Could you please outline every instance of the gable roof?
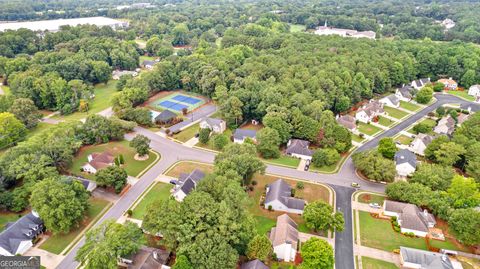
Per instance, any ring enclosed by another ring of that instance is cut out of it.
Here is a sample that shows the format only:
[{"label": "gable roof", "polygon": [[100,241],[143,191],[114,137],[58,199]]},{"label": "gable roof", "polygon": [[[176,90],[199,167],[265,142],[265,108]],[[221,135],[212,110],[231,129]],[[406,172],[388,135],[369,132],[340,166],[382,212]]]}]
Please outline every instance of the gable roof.
[{"label": "gable roof", "polygon": [[397,105],[398,105],[400,101],[396,95],[392,94],[385,97],[385,98],[389,100],[390,100],[391,103],[396,106]]},{"label": "gable roof", "polygon": [[458,124],[462,124],[464,122],[469,119],[470,115],[471,114],[468,114],[460,113],[457,118],[457,120]]},{"label": "gable roof", "polygon": [[197,169],[196,169],[189,174],[184,173],[180,174],[176,187],[176,191],[180,190],[187,195],[194,189],[195,189],[197,184],[205,177],[205,174],[201,171]]},{"label": "gable roof", "polygon": [[451,79],[440,79],[437,81],[446,85],[457,85],[457,82],[454,80],[450,78]]},{"label": "gable roof", "polygon": [[415,264],[420,265],[422,269],[454,269],[453,265],[447,255],[439,253],[404,247],[400,247],[400,252],[402,256],[404,262],[412,263]]},{"label": "gable roof", "polygon": [[288,183],[281,179],[279,179],[269,184],[268,185],[268,191],[266,194],[265,203],[268,203],[277,200],[283,204],[287,207],[293,209],[303,210],[305,206],[305,201],[297,198],[291,197],[291,191],[292,189]]},{"label": "gable roof", "polygon": [[235,139],[243,140],[244,139],[248,137],[254,139],[256,138],[256,130],[244,129],[236,129],[233,135]]},{"label": "gable roof", "polygon": [[468,89],[471,90],[475,90],[480,91],[480,85],[476,84],[478,85],[473,85]]},{"label": "gable roof", "polygon": [[411,165],[412,167],[416,168],[416,158],[415,154],[410,151],[406,149],[401,149],[395,153],[394,158],[396,165],[401,165],[399,164],[407,163]]},{"label": "gable roof", "polygon": [[370,102],[366,105],[358,110],[358,112],[364,111],[367,115],[367,116],[371,117],[375,115],[377,113],[383,113],[384,111],[382,104],[376,100]]},{"label": "gable roof", "polygon": [[449,114],[441,119],[440,120],[434,130],[436,133],[440,132],[435,130],[438,130],[438,128],[446,127],[447,129],[447,134],[451,134],[454,131],[455,127],[455,121]]},{"label": "gable roof", "polygon": [[357,127],[356,124],[356,120],[353,116],[349,115],[344,115],[337,118],[337,122],[341,125],[347,128],[348,129],[353,130]]},{"label": "gable roof", "polygon": [[241,265],[240,269],[269,269],[263,262],[257,259],[250,261]]},{"label": "gable roof", "polygon": [[430,82],[430,79],[428,78],[420,78],[422,79],[414,80],[413,83],[415,83],[417,86],[422,87]]},{"label": "gable roof", "polygon": [[426,146],[427,146],[431,143],[434,138],[433,136],[421,133],[419,133],[412,142],[413,144],[416,141],[420,141]]},{"label": "gable roof", "polygon": [[289,154],[298,154],[307,156],[311,156],[313,155],[313,151],[308,148],[310,143],[309,141],[297,139],[290,139],[289,144],[286,150],[286,153]]},{"label": "gable roof", "polygon": [[16,254],[19,246],[23,241],[30,241],[33,239],[43,231],[43,222],[36,213],[32,212],[24,216],[13,223],[9,223],[4,231],[0,233],[0,246],[7,251],[14,255]]},{"label": "gable roof", "polygon": [[224,120],[216,118],[213,118],[207,117],[202,120],[205,121],[206,121],[209,126],[218,126],[220,128],[221,126],[224,122]]},{"label": "gable roof", "polygon": [[272,243],[273,247],[286,243],[290,243],[296,251],[299,238],[299,234],[297,229],[297,225],[286,213],[277,217],[276,227],[272,228],[270,234],[270,240]]},{"label": "gable roof", "polygon": [[97,170],[104,168],[111,165],[113,163],[114,159],[113,155],[107,152],[104,152],[100,153],[93,153],[91,154],[92,160],[88,163]]},{"label": "gable roof", "polygon": [[155,121],[165,122],[175,118],[177,117],[177,114],[167,109],[165,110],[164,110],[159,114],[155,117]]},{"label": "gable roof", "polygon": [[386,211],[394,212],[398,213],[399,217],[398,219],[401,221],[401,227],[404,228],[419,231],[428,232],[428,223],[436,223],[435,219],[432,214],[431,214],[426,211],[421,211],[416,205],[405,203],[388,200],[385,200],[384,207]]},{"label": "gable roof", "polygon": [[400,88],[397,89],[400,94],[405,98],[412,98],[413,96],[412,91],[413,93],[413,88],[410,86],[402,86],[404,87]]}]

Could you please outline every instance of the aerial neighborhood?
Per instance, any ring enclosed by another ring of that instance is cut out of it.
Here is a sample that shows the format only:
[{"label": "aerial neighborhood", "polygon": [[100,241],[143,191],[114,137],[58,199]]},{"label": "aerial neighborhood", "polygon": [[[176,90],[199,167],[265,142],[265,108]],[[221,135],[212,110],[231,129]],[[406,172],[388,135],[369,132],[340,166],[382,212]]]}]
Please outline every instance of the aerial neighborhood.
[{"label": "aerial neighborhood", "polygon": [[462,269],[480,268],[480,30],[478,20],[480,7],[476,1],[314,1],[211,1],[49,1],[27,0],[23,1],[0,1],[0,267],[13,260],[38,268],[57,269],[149,268],[154,269]]}]

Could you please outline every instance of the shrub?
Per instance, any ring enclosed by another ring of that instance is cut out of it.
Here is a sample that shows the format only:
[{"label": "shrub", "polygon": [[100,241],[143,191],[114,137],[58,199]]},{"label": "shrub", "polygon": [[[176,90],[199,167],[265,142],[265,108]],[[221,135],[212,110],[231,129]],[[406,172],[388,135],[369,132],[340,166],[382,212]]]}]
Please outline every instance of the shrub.
[{"label": "shrub", "polygon": [[133,215],[133,211],[130,209],[128,210],[127,211],[127,216],[130,217]]},{"label": "shrub", "polygon": [[272,205],[269,205],[268,208],[269,211],[273,211],[273,209]]},{"label": "shrub", "polygon": [[302,190],[304,189],[304,183],[302,182],[297,182],[296,187],[297,189]]},{"label": "shrub", "polygon": [[199,132],[199,142],[204,145],[208,143],[210,136],[211,130],[208,128],[201,128]]},{"label": "shrub", "polygon": [[291,191],[291,197],[295,197],[296,190],[292,188]]},{"label": "shrub", "polygon": [[257,185],[257,181],[253,180],[251,182],[252,187],[253,186]]}]

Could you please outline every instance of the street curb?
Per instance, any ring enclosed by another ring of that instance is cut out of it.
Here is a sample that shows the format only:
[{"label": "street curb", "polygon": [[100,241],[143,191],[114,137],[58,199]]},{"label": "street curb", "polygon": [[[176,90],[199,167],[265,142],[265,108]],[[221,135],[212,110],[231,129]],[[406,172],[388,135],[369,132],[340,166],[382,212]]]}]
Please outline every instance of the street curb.
[{"label": "street curb", "polygon": [[142,176],[150,169],[161,160],[161,154],[155,151],[150,149],[149,151],[156,155],[156,159],[143,170],[138,174],[134,177],[139,178]]}]

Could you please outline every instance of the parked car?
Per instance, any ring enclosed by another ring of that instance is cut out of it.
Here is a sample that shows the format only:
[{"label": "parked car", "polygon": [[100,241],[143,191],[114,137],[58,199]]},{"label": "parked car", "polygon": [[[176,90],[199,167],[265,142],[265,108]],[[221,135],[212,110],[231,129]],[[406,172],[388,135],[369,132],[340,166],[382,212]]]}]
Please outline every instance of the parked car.
[{"label": "parked car", "polygon": [[308,171],[309,170],[310,162],[311,164],[310,160],[307,160],[304,168],[304,171]]},{"label": "parked car", "polygon": [[197,133],[193,136],[196,138],[200,137],[199,136],[199,133]]},{"label": "parked car", "polygon": [[382,207],[377,203],[370,203],[369,206],[376,209],[380,209]]},{"label": "parked car", "polygon": [[169,183],[175,185],[177,184],[177,180],[170,180]]},{"label": "parked car", "polygon": [[351,186],[355,188],[360,188],[360,184],[356,183],[357,182],[353,182],[352,181]]}]

